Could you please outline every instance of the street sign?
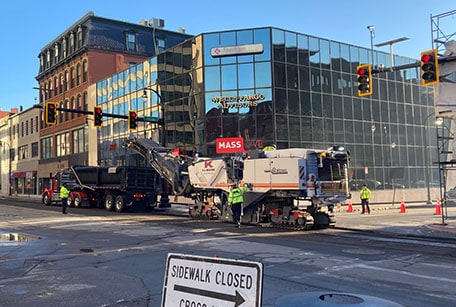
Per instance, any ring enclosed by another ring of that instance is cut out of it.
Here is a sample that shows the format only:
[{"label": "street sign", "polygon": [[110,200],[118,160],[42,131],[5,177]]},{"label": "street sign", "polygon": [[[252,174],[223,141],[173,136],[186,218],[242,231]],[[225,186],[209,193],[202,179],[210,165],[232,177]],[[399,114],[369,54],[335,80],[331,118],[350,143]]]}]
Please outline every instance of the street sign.
[{"label": "street sign", "polygon": [[145,116],[144,119],[145,123],[146,122],[158,123],[159,122],[159,118],[154,116]]},{"label": "street sign", "polygon": [[245,152],[244,145],[244,138],[242,137],[232,137],[228,138],[216,138],[216,154],[235,153],[243,153]]},{"label": "street sign", "polygon": [[262,263],[237,260],[169,253],[168,256],[162,296],[162,307],[188,306],[211,307],[215,306],[220,307],[244,307],[251,306],[260,307],[262,296],[263,268]]}]

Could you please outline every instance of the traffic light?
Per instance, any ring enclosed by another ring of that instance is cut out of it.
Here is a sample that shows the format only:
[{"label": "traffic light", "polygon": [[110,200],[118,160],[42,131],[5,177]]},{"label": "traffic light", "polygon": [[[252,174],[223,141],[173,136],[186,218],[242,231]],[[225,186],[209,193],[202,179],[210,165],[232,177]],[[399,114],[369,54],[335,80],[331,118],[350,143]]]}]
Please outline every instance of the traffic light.
[{"label": "traffic light", "polygon": [[421,75],[422,85],[431,85],[439,83],[439,77],[438,60],[437,49],[421,52]]},{"label": "traffic light", "polygon": [[129,129],[137,129],[137,115],[136,111],[129,111],[128,114],[128,125]]},{"label": "traffic light", "polygon": [[372,71],[371,64],[364,64],[357,66],[357,70],[358,92],[358,96],[364,96],[371,95],[372,93]]},{"label": "traffic light", "polygon": [[94,126],[97,127],[101,127],[103,122],[102,116],[103,118],[102,108],[98,106],[95,106],[94,109]]},{"label": "traffic light", "polygon": [[55,125],[57,121],[57,104],[54,102],[46,102],[45,105],[45,123],[49,125]]}]

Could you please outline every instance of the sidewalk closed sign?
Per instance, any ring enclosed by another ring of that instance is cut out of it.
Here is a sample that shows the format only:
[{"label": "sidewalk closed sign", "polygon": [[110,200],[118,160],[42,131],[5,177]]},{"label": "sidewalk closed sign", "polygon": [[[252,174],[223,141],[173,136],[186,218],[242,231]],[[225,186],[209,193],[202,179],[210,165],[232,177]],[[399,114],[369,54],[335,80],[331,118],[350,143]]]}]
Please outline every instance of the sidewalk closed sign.
[{"label": "sidewalk closed sign", "polygon": [[162,296],[162,307],[191,307],[260,307],[261,303],[263,272],[263,267],[262,263],[236,260],[170,253],[168,256]]}]

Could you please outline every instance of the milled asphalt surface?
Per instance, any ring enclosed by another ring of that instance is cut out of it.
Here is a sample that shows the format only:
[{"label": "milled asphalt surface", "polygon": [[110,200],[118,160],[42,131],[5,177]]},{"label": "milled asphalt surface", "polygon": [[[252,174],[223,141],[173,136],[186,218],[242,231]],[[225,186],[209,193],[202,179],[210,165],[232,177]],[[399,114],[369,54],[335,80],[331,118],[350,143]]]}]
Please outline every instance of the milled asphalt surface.
[{"label": "milled asphalt surface", "polygon": [[[353,203],[351,212],[348,205],[343,205],[334,208],[334,212],[336,216],[336,228],[341,229],[395,233],[399,235],[441,236],[443,235],[456,236],[456,203],[449,200],[445,206],[441,206],[439,211],[436,204],[429,205],[424,202],[420,203],[371,204],[371,214],[367,214],[361,215],[361,204]],[[171,203],[171,208],[161,209],[156,209],[154,213],[186,216],[188,211],[186,206],[182,204],[175,204]],[[41,195],[20,195],[18,196],[0,196],[0,198],[12,198],[21,201],[29,201],[41,203]]]}]

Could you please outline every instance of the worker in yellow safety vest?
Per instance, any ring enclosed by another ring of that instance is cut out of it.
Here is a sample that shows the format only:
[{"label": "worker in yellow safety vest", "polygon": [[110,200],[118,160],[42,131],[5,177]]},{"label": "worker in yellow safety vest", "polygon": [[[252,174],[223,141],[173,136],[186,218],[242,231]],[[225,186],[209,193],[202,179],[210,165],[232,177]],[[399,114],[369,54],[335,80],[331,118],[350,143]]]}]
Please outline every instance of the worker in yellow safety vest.
[{"label": "worker in yellow safety vest", "polygon": [[240,228],[241,222],[241,217],[243,214],[243,197],[244,193],[247,189],[247,184],[244,184],[242,188],[238,187],[236,183],[233,183],[230,185],[231,189],[228,196],[228,204],[231,208],[233,220],[236,224],[236,227]]},{"label": "worker in yellow safety vest", "polygon": [[369,201],[371,197],[371,192],[369,188],[368,188],[366,184],[364,184],[363,183],[362,188],[360,191],[360,196],[362,208],[362,213],[360,214],[365,214],[366,211],[369,215],[370,214]]},{"label": "worker in yellow safety vest", "polygon": [[62,212],[63,214],[67,214],[66,210],[68,205],[68,199],[70,191],[69,190],[66,183],[63,183],[60,189],[60,196],[62,203]]}]

